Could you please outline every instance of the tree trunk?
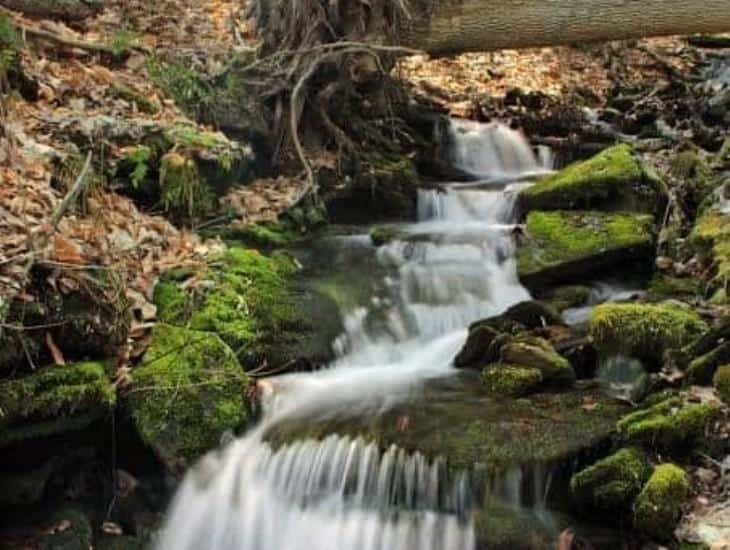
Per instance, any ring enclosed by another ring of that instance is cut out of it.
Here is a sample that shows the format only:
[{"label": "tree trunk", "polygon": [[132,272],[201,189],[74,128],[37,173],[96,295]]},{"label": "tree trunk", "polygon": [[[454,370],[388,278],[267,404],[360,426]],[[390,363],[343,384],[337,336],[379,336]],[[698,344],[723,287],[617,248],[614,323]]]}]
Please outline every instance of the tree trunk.
[{"label": "tree trunk", "polygon": [[424,50],[434,55],[445,55],[471,51],[487,51],[501,49],[559,45],[593,41],[619,40],[654,36],[702,33],[730,32],[730,0],[435,0],[425,0],[431,3],[422,10],[415,10],[410,21],[400,27],[401,45]]},{"label": "tree trunk", "polygon": [[64,19],[68,21],[73,20],[79,20],[93,15],[99,12],[103,7],[103,0],[0,0],[0,6],[35,17]]}]

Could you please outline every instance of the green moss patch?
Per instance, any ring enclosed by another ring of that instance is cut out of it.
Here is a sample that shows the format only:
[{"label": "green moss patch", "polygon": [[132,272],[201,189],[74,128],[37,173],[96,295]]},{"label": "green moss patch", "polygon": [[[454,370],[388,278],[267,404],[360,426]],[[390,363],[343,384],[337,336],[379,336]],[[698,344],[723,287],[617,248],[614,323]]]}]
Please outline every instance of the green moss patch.
[{"label": "green moss patch", "polygon": [[533,211],[526,218],[527,243],[518,250],[518,275],[528,286],[573,280],[615,264],[631,261],[649,261],[653,253],[653,221],[650,216],[624,213],[609,214],[589,211]]},{"label": "green moss patch", "polygon": [[656,539],[665,541],[673,538],[674,529],[680,519],[682,505],[689,496],[690,490],[690,483],[687,475],[682,469],[673,464],[661,464],[657,466],[638,497],[634,505],[634,524],[638,530]]},{"label": "green moss patch", "polygon": [[647,460],[641,451],[633,448],[626,448],[618,451],[573,475],[570,482],[571,491],[578,502],[602,509],[616,511],[627,508],[638,493],[649,476],[650,470]]},{"label": "green moss patch", "polygon": [[143,440],[174,470],[217,445],[223,432],[240,428],[245,424],[247,417],[244,395],[247,384],[247,377],[230,348],[215,334],[176,327],[159,323],[153,330],[150,346],[144,357],[143,363],[132,371],[133,384],[127,395],[131,415]]},{"label": "green moss patch", "polygon": [[505,396],[521,396],[529,394],[539,387],[543,379],[542,373],[537,369],[504,364],[493,364],[486,367],[481,374],[481,380],[485,387],[493,394]]},{"label": "green moss patch", "polygon": [[506,363],[538,370],[541,374],[544,381],[557,384],[570,385],[575,381],[575,373],[568,360],[557,353],[550,342],[541,338],[525,336],[516,338],[501,347],[500,352],[501,359]]},{"label": "green moss patch", "polygon": [[708,325],[690,308],[673,302],[663,302],[655,304],[603,304],[593,310],[590,321],[590,331],[599,352],[605,356],[620,354],[634,357],[654,365],[660,365],[665,351],[674,348],[678,348],[691,342],[709,329]]},{"label": "green moss patch", "polygon": [[722,288],[727,290],[727,283],[730,278],[730,216],[710,207],[697,220],[689,238],[690,242],[705,260],[712,263],[713,267],[712,271],[715,283]]},{"label": "green moss patch", "polygon": [[6,380],[0,383],[0,447],[16,441],[80,429],[111,411],[116,401],[116,394],[103,365],[99,363],[89,362],[63,366],[48,367],[23,378],[12,380]]},{"label": "green moss patch", "polygon": [[705,385],[711,384],[717,368],[730,362],[730,342],[724,342],[719,344],[716,348],[690,361],[686,368],[686,372],[687,378],[690,383]]},{"label": "green moss patch", "polygon": [[245,367],[255,367],[265,360],[272,366],[277,366],[291,359],[307,346],[312,329],[291,282],[298,268],[292,259],[284,254],[264,255],[254,250],[234,247],[229,249],[209,267],[207,275],[211,282],[210,289],[197,295],[181,289],[177,283],[165,277],[157,286],[154,297],[159,317],[167,323],[218,334],[234,351]]},{"label": "green moss patch", "polygon": [[628,145],[622,144],[605,150],[586,161],[575,163],[520,192],[519,203],[523,210],[591,209],[595,208],[645,212],[654,214],[662,209],[662,204],[665,200],[661,183],[639,160]]},{"label": "green moss patch", "polygon": [[540,297],[541,300],[558,312],[562,312],[567,309],[584,305],[589,301],[592,290],[589,286],[581,285],[564,285],[544,292]]},{"label": "green moss patch", "polygon": [[679,455],[688,453],[696,446],[701,444],[706,431],[711,422],[720,411],[720,404],[711,402],[703,403],[687,403],[680,397],[673,397],[660,402],[642,410],[631,413],[620,420],[617,424],[618,432],[629,441],[642,444],[647,447]]},{"label": "green moss patch", "polygon": [[723,365],[717,369],[713,378],[713,383],[719,396],[726,404],[730,404],[730,365]]}]

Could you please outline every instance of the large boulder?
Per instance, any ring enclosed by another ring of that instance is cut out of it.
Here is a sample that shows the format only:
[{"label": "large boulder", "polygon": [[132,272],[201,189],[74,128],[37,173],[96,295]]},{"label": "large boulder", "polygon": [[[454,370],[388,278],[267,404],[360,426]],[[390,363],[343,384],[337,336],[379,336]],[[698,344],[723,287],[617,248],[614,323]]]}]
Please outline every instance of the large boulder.
[{"label": "large boulder", "polygon": [[153,330],[151,342],[141,365],[134,368],[131,373],[132,383],[126,394],[127,403],[134,423],[142,439],[172,472],[180,472],[192,461],[219,444],[221,436],[226,432],[244,427],[248,416],[245,395],[248,379],[230,347],[215,334],[158,323]]},{"label": "large boulder", "polygon": [[696,403],[691,402],[677,395],[626,416],[617,423],[618,432],[625,439],[636,444],[676,455],[686,454],[702,443],[706,432],[721,410],[720,404],[715,401]]},{"label": "large boulder", "polygon": [[579,503],[606,510],[615,511],[628,508],[635,497],[639,492],[649,476],[650,468],[646,457],[640,450],[633,448],[624,448],[602,459],[573,475],[570,481],[570,487],[574,497]]},{"label": "large boulder", "polygon": [[610,214],[594,211],[533,211],[527,216],[526,223],[527,238],[517,252],[518,274],[522,283],[531,288],[538,288],[545,285],[572,281],[600,272],[608,267],[631,263],[633,268],[644,264],[649,265],[653,257],[654,247],[653,220],[651,216],[627,213]]},{"label": "large boulder", "polygon": [[679,467],[670,463],[665,463],[657,466],[636,500],[634,507],[634,526],[641,532],[656,539],[664,541],[672,539],[674,534],[674,530],[681,516],[682,506],[689,496],[691,487],[687,474]]},{"label": "large boulder", "polygon": [[83,429],[93,422],[111,413],[116,401],[116,392],[102,363],[86,362],[71,365],[47,367],[25,377],[0,382],[0,447],[20,441]]},{"label": "large boulder", "polygon": [[640,359],[650,366],[658,367],[662,364],[664,355],[667,350],[678,348],[691,342],[709,329],[707,325],[694,310],[683,304],[675,302],[663,302],[655,304],[624,303],[620,304],[602,304],[593,310],[590,321],[590,331],[599,352],[602,356],[624,355]]},{"label": "large boulder", "polygon": [[248,369],[266,365],[271,369],[306,367],[328,360],[331,356],[330,342],[339,332],[339,317],[336,305],[296,286],[294,280],[298,267],[291,257],[282,253],[264,255],[255,250],[231,246],[198,277],[208,282],[195,292],[173,272],[168,275],[156,286],[154,297],[159,319],[166,323],[214,333],[218,335],[233,349],[242,365]]},{"label": "large boulder", "polygon": [[662,212],[666,203],[666,195],[662,184],[653,171],[645,166],[628,145],[622,144],[605,150],[586,161],[574,163],[555,174],[548,176],[520,192],[518,200],[521,211],[571,209],[593,209],[643,212],[655,215]]}]

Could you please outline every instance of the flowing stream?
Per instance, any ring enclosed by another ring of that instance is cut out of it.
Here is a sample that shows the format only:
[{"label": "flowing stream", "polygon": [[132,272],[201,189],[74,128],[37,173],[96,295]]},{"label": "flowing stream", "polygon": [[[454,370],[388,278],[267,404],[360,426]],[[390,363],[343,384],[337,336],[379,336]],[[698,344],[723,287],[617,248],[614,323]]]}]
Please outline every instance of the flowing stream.
[{"label": "flowing stream", "polygon": [[[345,332],[334,344],[338,357],[331,365],[316,372],[285,375],[265,380],[261,422],[242,437],[204,458],[185,478],[174,500],[158,545],[158,550],[291,550],[315,548],[337,550],[414,549],[470,549],[476,544],[469,511],[472,504],[467,476],[447,475],[442,461],[393,447],[384,450],[363,439],[336,435],[290,443],[276,448],[266,440],[267,433],[283,421],[380,414],[409,395],[428,380],[456,373],[451,361],[464,343],[469,323],[500,312],[530,296],[517,279],[511,230],[514,216],[514,186],[475,190],[422,191],[419,196],[419,222],[400,228],[399,238],[377,249],[377,259],[389,274],[383,281],[388,297],[343,313]],[[481,179],[506,178],[519,182],[520,174],[532,174],[549,169],[549,157],[535,154],[520,134],[504,126],[453,122],[449,131],[454,166]]]}]

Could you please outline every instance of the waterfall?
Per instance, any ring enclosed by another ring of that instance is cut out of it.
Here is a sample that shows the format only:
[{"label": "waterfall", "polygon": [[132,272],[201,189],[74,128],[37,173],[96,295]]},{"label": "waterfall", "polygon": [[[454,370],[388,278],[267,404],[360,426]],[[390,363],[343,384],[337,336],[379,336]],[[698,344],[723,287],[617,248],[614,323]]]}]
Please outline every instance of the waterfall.
[{"label": "waterfall", "polygon": [[[402,237],[377,249],[377,259],[389,272],[385,282],[390,294],[365,307],[344,313],[346,332],[336,341],[337,359],[328,367],[315,372],[284,375],[263,381],[262,422],[242,437],[203,459],[185,478],[175,498],[157,548],[161,550],[294,550],[314,547],[333,550],[420,549],[446,550],[474,548],[475,542],[469,511],[471,505],[468,479],[464,476],[447,476],[444,463],[393,447],[384,451],[374,443],[338,436],[300,441],[274,449],[266,439],[267,432],[283,421],[382,413],[429,379],[455,373],[452,362],[467,336],[466,327],[475,320],[498,313],[530,296],[517,279],[511,230],[515,195],[508,190],[448,190],[444,192],[422,191],[419,195],[419,222],[403,227]],[[519,133],[500,125],[451,124],[454,163],[480,177],[531,173],[548,168]]]}]

